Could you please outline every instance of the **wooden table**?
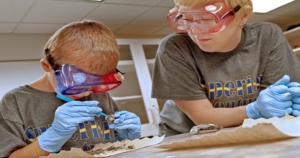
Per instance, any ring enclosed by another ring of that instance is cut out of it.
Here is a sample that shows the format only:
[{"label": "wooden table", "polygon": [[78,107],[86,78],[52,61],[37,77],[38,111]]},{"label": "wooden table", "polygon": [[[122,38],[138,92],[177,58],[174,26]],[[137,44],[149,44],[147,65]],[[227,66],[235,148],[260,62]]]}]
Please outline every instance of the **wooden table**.
[{"label": "wooden table", "polygon": [[[153,146],[148,147],[112,156],[114,158],[192,158],[196,157],[207,158],[264,158],[295,158],[300,157],[300,138],[293,138],[291,139],[281,140],[269,142],[259,143],[240,144],[224,146],[208,147],[204,148],[202,147],[196,148],[169,150],[157,148]],[[167,137],[160,143],[166,143],[174,141],[183,140],[189,138],[195,137],[199,137],[199,135],[193,135],[189,133],[185,133],[187,134],[183,134]]]}]

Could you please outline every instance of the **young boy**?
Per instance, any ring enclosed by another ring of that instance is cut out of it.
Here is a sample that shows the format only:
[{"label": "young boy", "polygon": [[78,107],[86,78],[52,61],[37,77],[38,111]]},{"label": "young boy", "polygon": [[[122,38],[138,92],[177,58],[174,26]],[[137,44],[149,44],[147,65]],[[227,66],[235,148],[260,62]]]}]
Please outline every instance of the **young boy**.
[{"label": "young boy", "polygon": [[[119,58],[119,54],[118,45],[113,34],[107,27],[100,23],[89,20],[82,20],[84,21],[70,23],[57,31],[54,34],[45,45],[45,57],[40,62],[42,67],[45,72],[43,76],[36,81],[28,85],[18,87],[5,94],[0,103],[0,126],[1,130],[0,134],[1,138],[0,145],[0,157],[38,157],[47,155],[53,152],[58,152],[62,149],[68,149],[72,147],[78,147],[84,150],[91,150],[96,143],[115,142],[115,134],[114,129],[118,133],[116,137],[119,140],[140,138],[141,134],[141,125],[140,120],[135,114],[125,111],[118,112],[118,108],[110,96],[106,91],[113,89],[120,85],[122,76],[116,68]],[[108,115],[113,113],[115,117],[114,122],[110,123],[104,117],[99,114],[103,112]],[[71,100],[77,100],[67,102],[57,98],[57,94],[63,95]]]}]

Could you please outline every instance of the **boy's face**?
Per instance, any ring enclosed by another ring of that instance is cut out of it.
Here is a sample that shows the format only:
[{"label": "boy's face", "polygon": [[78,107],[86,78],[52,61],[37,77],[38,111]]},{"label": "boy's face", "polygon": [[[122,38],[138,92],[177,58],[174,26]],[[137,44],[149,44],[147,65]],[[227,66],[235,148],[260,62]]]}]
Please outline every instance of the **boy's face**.
[{"label": "boy's face", "polygon": [[187,32],[193,41],[203,50],[207,52],[226,52],[232,47],[232,43],[237,43],[233,40],[237,40],[239,34],[238,33],[240,30],[239,24],[234,22],[234,14],[240,9],[240,5],[234,8],[227,7],[223,1],[217,0],[199,4],[192,8],[188,8],[181,6],[174,10],[172,10],[168,17],[171,25],[176,30],[180,32]]}]

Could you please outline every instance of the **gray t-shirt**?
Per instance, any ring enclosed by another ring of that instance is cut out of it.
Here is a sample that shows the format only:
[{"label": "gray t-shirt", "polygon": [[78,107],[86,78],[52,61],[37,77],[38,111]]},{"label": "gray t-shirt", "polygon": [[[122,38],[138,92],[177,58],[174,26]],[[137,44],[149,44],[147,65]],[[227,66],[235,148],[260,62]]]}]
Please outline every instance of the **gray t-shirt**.
[{"label": "gray t-shirt", "polygon": [[[298,60],[283,34],[281,29],[276,24],[262,22],[245,25],[242,32],[242,39],[238,46],[232,51],[225,53],[208,53],[201,50],[190,38],[187,34],[177,33],[169,35],[162,40],[157,51],[154,68],[153,77],[152,97],[156,98],[176,100],[188,100],[209,99],[215,108],[222,107],[229,108],[247,105],[257,99],[258,93],[281,78],[286,74],[290,76],[292,81],[300,82],[300,65]],[[181,128],[181,131],[189,131],[188,128],[182,130],[180,120],[178,116],[172,115],[168,112],[172,107],[178,109],[175,103],[170,104],[166,107],[164,107],[160,115],[161,122],[175,129]],[[173,126],[175,121],[178,127]]]},{"label": "gray t-shirt", "polygon": [[[13,151],[23,147],[29,144],[33,141],[36,141],[36,138],[51,125],[54,119],[55,110],[66,102],[56,98],[56,93],[39,91],[33,88],[28,85],[24,85],[14,89],[5,94],[0,103],[0,130],[1,128],[0,137],[1,138],[0,145],[0,157],[6,157]],[[61,149],[68,150],[72,147],[78,147],[84,150],[90,150],[94,145],[98,143],[113,142],[115,138],[114,131],[109,129],[108,122],[101,116],[93,121],[89,121],[79,124],[78,129],[68,141],[64,145]],[[119,109],[108,93],[94,94],[93,93],[88,96],[81,99],[81,101],[88,100],[95,100],[99,101],[99,107],[102,108],[103,112],[109,114],[115,114],[113,113]]]}]

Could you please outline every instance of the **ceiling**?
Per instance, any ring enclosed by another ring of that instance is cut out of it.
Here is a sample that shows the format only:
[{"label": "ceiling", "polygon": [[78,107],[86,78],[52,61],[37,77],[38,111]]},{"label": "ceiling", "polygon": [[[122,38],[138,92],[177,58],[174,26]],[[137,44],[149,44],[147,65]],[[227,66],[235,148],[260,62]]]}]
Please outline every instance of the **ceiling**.
[{"label": "ceiling", "polygon": [[[73,21],[85,19],[91,19],[102,22],[111,29],[118,38],[158,38],[163,37],[173,32],[166,19],[168,12],[174,5],[172,0],[104,0],[104,2],[92,2],[85,0],[0,0],[0,34],[51,34],[53,33],[62,26]],[[274,22],[284,29],[285,29],[290,25],[300,23],[300,0],[297,0],[266,14],[255,14],[250,17],[249,22],[262,21]]]}]

